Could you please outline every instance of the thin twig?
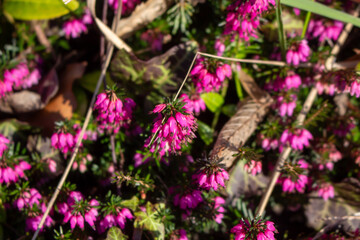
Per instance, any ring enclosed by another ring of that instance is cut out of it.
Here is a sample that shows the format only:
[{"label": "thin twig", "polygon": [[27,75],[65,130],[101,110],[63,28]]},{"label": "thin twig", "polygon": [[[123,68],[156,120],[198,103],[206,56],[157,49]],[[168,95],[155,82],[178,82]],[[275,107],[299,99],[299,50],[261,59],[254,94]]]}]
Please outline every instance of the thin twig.
[{"label": "thin twig", "polygon": [[[41,230],[46,219],[55,202],[58,195],[70,171],[80,146],[83,139],[84,134],[89,123],[93,110],[93,106],[95,102],[97,94],[100,88],[102,82],[105,77],[107,69],[110,63],[111,58],[114,50],[114,45],[110,44],[109,48],[107,49],[106,58],[104,63],[102,67],[101,73],[99,78],[91,100],[86,116],[85,120],[78,139],[76,143],[75,147],[67,166],[54,192],[48,204],[45,212],[40,222],[36,231],[33,236],[32,240],[36,239],[40,231]],[[117,23],[122,13],[117,14],[113,24],[114,29],[116,29]],[[94,10],[95,2],[92,9]]]},{"label": "thin twig", "polygon": [[[236,58],[224,57],[206,53],[200,52],[198,52],[198,55],[214,58],[219,59],[226,60],[234,62],[247,63],[257,64],[268,65],[283,67],[289,65],[285,62],[281,61],[272,61],[264,60],[246,59],[240,59]],[[309,68],[313,67],[313,64],[309,63],[301,63],[300,65],[299,63],[299,67]]]},{"label": "thin twig", "polygon": [[121,171],[123,171],[125,162],[125,158],[120,144],[119,149],[120,156],[119,169]]},{"label": "thin twig", "polygon": [[49,54],[52,50],[52,46],[50,42],[46,36],[46,35],[43,30],[41,26],[39,21],[37,21],[33,20],[32,22],[31,20],[31,24],[35,31],[37,38],[41,44],[45,46],[47,54],[48,52]]},{"label": "thin twig", "polygon": [[196,60],[198,55],[199,55],[199,52],[197,52],[194,57],[191,64],[185,77],[177,93],[174,98],[174,102],[176,100],[182,89],[185,84],[187,79],[190,74],[192,68]]},{"label": "thin twig", "polygon": [[113,161],[114,167],[117,167],[117,162],[115,148],[115,136],[116,135],[112,134],[110,136],[110,142],[112,155],[112,159]]},{"label": "thin twig", "polygon": [[[105,61],[104,56],[105,58],[105,37],[102,35],[101,34],[100,41],[100,61],[103,62]],[[103,3],[102,20],[105,25],[107,25],[107,17],[108,5],[108,1],[106,0],[104,0]]]},{"label": "thin twig", "polygon": [[[291,147],[287,146],[280,155],[276,163],[275,167],[271,176],[270,182],[264,194],[263,195],[256,213],[257,216],[262,216],[276,183],[280,175],[280,171],[285,161],[289,156],[292,150]],[[332,49],[330,57],[326,61],[325,66],[327,66],[327,69],[332,69],[336,56],[339,52],[341,47],[344,43],[353,26],[349,22],[341,34],[335,47]],[[310,109],[317,95],[317,88],[313,87],[307,97],[303,106],[302,110],[299,114],[296,120],[299,126],[302,126],[306,117],[306,116]],[[359,5],[354,15],[357,16],[359,11]]]}]

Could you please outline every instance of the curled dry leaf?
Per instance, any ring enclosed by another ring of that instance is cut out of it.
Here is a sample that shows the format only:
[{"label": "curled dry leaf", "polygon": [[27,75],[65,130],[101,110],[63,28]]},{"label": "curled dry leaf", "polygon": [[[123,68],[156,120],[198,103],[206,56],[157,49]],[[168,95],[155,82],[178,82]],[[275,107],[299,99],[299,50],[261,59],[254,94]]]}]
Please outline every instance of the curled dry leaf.
[{"label": "curled dry leaf", "polygon": [[24,116],[23,120],[28,122],[34,126],[42,127],[46,133],[51,134],[54,129],[54,123],[57,121],[62,121],[65,119],[70,119],[73,113],[76,108],[76,99],[72,91],[72,85],[75,79],[81,78],[85,70],[87,64],[85,61],[80,63],[76,63],[68,64],[65,68],[60,76],[60,81],[59,90],[55,97],[51,99],[44,109],[28,115]]},{"label": "curled dry leaf", "polygon": [[119,37],[125,38],[131,36],[131,34],[152,22],[154,20],[165,12],[174,1],[172,0],[148,0],[148,1],[137,6],[130,16],[127,18],[120,20],[118,27],[116,32]]}]

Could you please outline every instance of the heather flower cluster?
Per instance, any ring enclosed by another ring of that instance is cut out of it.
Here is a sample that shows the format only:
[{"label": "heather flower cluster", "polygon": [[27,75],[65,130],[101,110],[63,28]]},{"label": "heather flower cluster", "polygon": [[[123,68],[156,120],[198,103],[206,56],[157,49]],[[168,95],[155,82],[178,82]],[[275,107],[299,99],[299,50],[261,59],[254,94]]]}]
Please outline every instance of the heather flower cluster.
[{"label": "heather flower cluster", "polygon": [[166,154],[172,153],[176,153],[180,152],[183,145],[190,143],[195,136],[194,132],[197,128],[196,120],[192,113],[185,108],[185,103],[178,101],[174,103],[162,104],[156,105],[152,113],[157,113],[158,115],[154,122],[153,127],[151,131],[152,135],[147,139],[145,143],[145,147],[149,147],[151,152],[158,152],[162,157]]},{"label": "heather flower cluster", "polygon": [[79,38],[82,33],[86,33],[87,31],[87,26],[85,25],[89,25],[93,23],[93,22],[89,8],[84,10],[84,15],[79,19],[74,18],[70,20],[65,22],[63,25],[63,30],[67,39],[72,38]]},{"label": "heather flower cluster", "polygon": [[6,151],[8,149],[8,145],[10,142],[10,140],[6,138],[6,137],[1,134],[0,135],[0,158],[2,158],[4,151]]},{"label": "heather flower cluster", "polygon": [[275,240],[274,233],[277,233],[277,231],[275,227],[274,228],[274,223],[270,221],[259,220],[255,219],[250,221],[246,219],[245,220],[241,219],[239,224],[238,224],[231,229],[231,234],[232,232],[235,236],[235,240],[255,239],[260,240]]},{"label": "heather flower cluster", "polygon": [[256,29],[259,27],[260,23],[259,19],[261,14],[262,14],[266,11],[270,10],[271,6],[275,6],[275,0],[250,0],[246,1],[240,0],[235,1],[235,2],[228,6],[227,10],[228,12],[226,19],[226,23],[224,33],[225,35],[230,34],[236,33],[243,40],[248,41],[250,37],[257,38]]},{"label": "heather flower cluster", "polygon": [[219,186],[224,187],[225,187],[225,181],[229,179],[229,175],[228,175],[227,171],[220,167],[212,165],[208,166],[205,166],[202,168],[195,174],[191,177],[198,183],[200,187],[205,189],[210,191],[211,187],[214,191],[218,191]]},{"label": "heather flower cluster", "polygon": [[335,196],[335,190],[333,186],[329,183],[321,183],[317,188],[317,192],[319,197],[321,197],[326,201],[331,198],[334,198]]},{"label": "heather flower cluster", "polygon": [[[309,181],[309,179],[307,175],[303,174],[289,174],[289,176],[285,176],[283,175],[279,178],[278,182],[283,185],[282,186],[282,191],[285,192],[289,193],[293,193],[296,191],[295,190],[300,193],[304,193],[307,185],[308,185]],[[302,159],[298,161],[298,167],[300,171],[304,171],[309,168],[308,167],[308,163]]]},{"label": "heather flower cluster", "polygon": [[76,137],[69,132],[65,132],[65,129],[63,128],[61,129],[59,129],[59,131],[54,133],[51,137],[51,144],[55,149],[59,149],[63,154],[67,154],[68,152],[72,152],[74,147],[75,147],[76,141]]},{"label": "heather flower cluster", "polygon": [[191,72],[192,79],[196,89],[198,93],[206,92],[217,91],[221,88],[222,84],[226,78],[230,78],[232,76],[232,72],[231,68],[228,64],[224,64],[219,62],[215,62],[215,65],[209,62],[202,58],[199,58],[196,64]]},{"label": "heather flower cluster", "polygon": [[175,194],[174,199],[174,205],[180,207],[180,209],[185,210],[190,210],[196,208],[203,200],[201,191],[197,190],[193,190],[189,189],[182,193]]},{"label": "heather flower cluster", "polygon": [[18,182],[20,178],[27,179],[27,178],[24,172],[31,169],[31,165],[27,162],[23,160],[18,160],[17,162],[13,162],[10,164],[6,162],[9,162],[5,160],[5,156],[0,162],[0,184],[4,183],[7,185]]},{"label": "heather flower cluster", "polygon": [[293,132],[289,131],[291,130],[286,129],[282,134],[280,140],[281,143],[285,145],[285,144],[289,144],[294,150],[303,150],[305,146],[306,147],[309,147],[310,143],[309,140],[312,140],[313,138],[312,134],[307,130],[305,129],[297,129]]},{"label": "heather flower cluster", "polygon": [[135,108],[136,104],[131,98],[125,98],[123,101],[119,98],[117,96],[114,90],[108,90],[99,94],[96,101],[94,105],[94,110],[97,110],[97,118],[96,118],[99,123],[99,128],[106,131],[110,133],[117,133],[120,129],[120,127],[128,127],[131,121],[133,112]]},{"label": "heather flower cluster", "polygon": [[[26,219],[26,225],[25,230],[28,231],[32,231],[32,232],[36,231],[46,210],[46,206],[45,203],[41,203],[37,208],[33,208],[29,210],[28,215]],[[45,220],[44,224],[41,230],[45,229],[44,228],[44,226],[49,227],[51,227],[55,223],[53,219],[48,215]]]},{"label": "heather flower cluster", "polygon": [[302,40],[298,42],[293,42],[290,47],[286,54],[286,61],[289,65],[292,64],[293,66],[297,66],[302,62],[307,62],[311,52],[311,50],[308,44],[307,40]]},{"label": "heather flower cluster", "polygon": [[319,20],[315,20],[311,19],[309,24],[307,32],[307,38],[309,39],[318,38],[320,42],[324,42],[326,39],[336,41],[338,38],[342,30],[344,25],[342,22],[338,21],[334,21],[332,22],[327,20],[317,19]]},{"label": "heather flower cluster", "polygon": [[98,229],[100,233],[105,232],[105,230],[112,227],[113,226],[118,226],[122,229],[126,228],[125,227],[126,219],[133,219],[134,217],[129,209],[125,208],[121,208],[117,207],[110,213],[105,216],[104,217],[100,222],[99,225],[99,229]]},{"label": "heather flower cluster", "polygon": [[35,68],[31,70],[26,62],[21,62],[15,67],[11,69],[6,69],[5,71],[2,79],[0,79],[0,98],[4,97],[5,95],[10,93],[14,91],[14,90],[25,89],[32,87],[34,85],[38,84],[38,83],[41,78],[40,70],[37,68]]},{"label": "heather flower cluster", "polygon": [[14,206],[15,206],[20,210],[24,209],[25,208],[29,208],[33,207],[34,204],[40,205],[40,201],[42,197],[38,190],[34,188],[29,188],[31,189],[26,189],[20,193],[19,197],[14,201]]},{"label": "heather flower cluster", "polygon": [[58,212],[64,216],[63,222],[66,223],[70,221],[70,226],[72,230],[77,226],[82,229],[84,229],[84,223],[86,222],[93,228],[95,228],[95,223],[97,219],[98,213],[97,207],[99,206],[99,202],[93,198],[89,201],[85,200],[81,192],[73,191],[69,193],[67,201],[58,204]]},{"label": "heather flower cluster", "polygon": [[[142,1],[138,0],[122,0],[122,14],[127,14],[134,10],[134,8]],[[118,9],[119,5],[119,0],[108,0],[109,5],[116,11]]]},{"label": "heather flower cluster", "polygon": [[245,162],[244,169],[245,171],[254,176],[258,174],[259,173],[261,173],[262,169],[262,163],[261,161],[251,160],[246,163]]},{"label": "heather flower cluster", "polygon": [[183,93],[185,94],[180,95],[181,100],[187,104],[184,106],[188,111],[192,112],[197,116],[199,115],[201,111],[205,111],[206,110],[206,106],[204,101],[200,96],[198,93],[193,94],[189,96],[190,95]]},{"label": "heather flower cluster", "polygon": [[221,223],[224,216],[225,208],[222,206],[225,204],[225,200],[221,197],[218,196],[214,198],[214,209],[216,213],[214,217],[215,222],[219,224]]}]

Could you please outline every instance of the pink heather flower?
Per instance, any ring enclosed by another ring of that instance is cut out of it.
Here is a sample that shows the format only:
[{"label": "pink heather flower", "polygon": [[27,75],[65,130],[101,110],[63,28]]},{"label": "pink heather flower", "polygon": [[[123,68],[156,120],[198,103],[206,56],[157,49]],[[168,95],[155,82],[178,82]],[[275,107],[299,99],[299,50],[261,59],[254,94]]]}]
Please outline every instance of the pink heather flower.
[{"label": "pink heather flower", "polygon": [[250,160],[252,161],[248,162],[244,165],[244,170],[250,174],[254,176],[261,172],[262,170],[262,163],[260,161]]},{"label": "pink heather flower", "polygon": [[227,171],[219,167],[213,168],[209,167],[202,170],[198,171],[198,173],[194,174],[192,178],[196,180],[200,187],[205,188],[203,189],[210,190],[212,187],[216,192],[219,186],[225,187],[225,181],[229,179],[229,175],[228,175]]},{"label": "pink heather flower", "polygon": [[[289,176],[281,176],[278,182],[282,184],[282,188],[283,192],[293,193],[296,191],[295,190],[300,193],[304,193],[306,186],[309,182],[309,178],[305,175],[303,174],[299,174],[295,179]],[[298,162],[300,168],[305,169],[306,169],[310,166],[309,165],[305,160],[301,159]]]},{"label": "pink heather flower", "polygon": [[194,94],[190,97],[186,94],[185,93],[180,96],[183,102],[187,103],[185,106],[186,109],[191,112],[195,113],[196,117],[197,116],[199,115],[201,111],[205,111],[206,110],[206,106],[204,101],[203,100],[199,95],[200,94]]},{"label": "pink heather flower", "polygon": [[153,52],[157,52],[162,50],[164,36],[160,31],[159,29],[148,29],[148,30],[142,33],[140,37],[143,40],[149,43]]},{"label": "pink heather flower", "polygon": [[301,12],[301,10],[297,8],[293,8],[293,11],[296,16],[299,16]]},{"label": "pink heather flower", "polygon": [[5,151],[8,149],[8,145],[10,142],[11,141],[4,136],[0,134],[0,157],[1,159],[4,152]]},{"label": "pink heather flower", "polygon": [[69,39],[71,35],[72,38],[78,38],[83,32],[87,32],[87,28],[83,21],[79,19],[73,19],[68,21],[63,24],[63,30],[65,33],[66,38]]},{"label": "pink heather flower", "polygon": [[84,11],[84,14],[82,18],[82,22],[87,25],[89,25],[93,23],[93,21],[91,13],[89,9],[87,7]]},{"label": "pink heather flower", "polygon": [[308,131],[305,129],[296,129],[294,133],[290,132],[287,128],[283,133],[280,139],[280,142],[283,144],[289,143],[292,149],[293,148],[295,150],[303,150],[304,146],[307,147],[310,145],[309,140],[312,140],[313,138],[312,134]]},{"label": "pink heather flower", "polygon": [[[80,192],[72,191],[69,195],[66,203],[59,203],[58,206],[59,213],[63,214],[64,218],[63,222],[65,223],[70,222],[71,230],[78,226],[83,230],[86,221],[90,226],[90,227],[95,228],[95,223],[97,219],[98,213],[97,206],[99,206],[99,202],[97,200],[93,199],[89,201],[84,200],[83,196]],[[79,211],[80,208],[83,211]]]},{"label": "pink heather flower", "polygon": [[47,165],[48,163],[48,167],[50,171],[50,172],[55,173],[57,169],[57,165],[56,161],[53,160],[49,158],[49,159],[46,160]]},{"label": "pink heather flower", "polygon": [[315,85],[315,86],[317,90],[319,95],[323,94],[325,92],[327,95],[334,96],[334,95],[336,91],[336,85],[333,83],[328,83],[320,81],[317,81]]},{"label": "pink heather flower", "polygon": [[[163,104],[157,105],[153,111],[154,113],[158,113],[158,117],[155,118],[153,127],[151,131],[152,135],[147,139],[145,143],[145,147],[150,147],[150,152],[158,152],[162,156],[171,152],[174,153],[181,151],[182,145],[191,142],[195,136],[194,132],[197,128],[196,119],[191,112],[187,110],[184,106],[179,110],[178,103],[172,104]],[[166,111],[171,107],[171,112]],[[181,110],[184,114],[180,112]],[[151,143],[151,138],[153,140]]]},{"label": "pink heather flower", "polygon": [[302,83],[301,80],[300,76],[294,73],[295,72],[290,72],[285,79],[285,85],[288,90],[291,89],[296,89],[300,87]]},{"label": "pink heather flower", "polygon": [[215,43],[214,47],[216,51],[218,56],[222,56],[225,50],[225,46],[223,42],[219,39],[218,38],[215,42]]},{"label": "pink heather flower", "polygon": [[286,60],[288,64],[293,64],[294,66],[298,66],[300,62],[307,62],[310,55],[310,51],[311,51],[308,45],[307,40],[301,40],[300,42],[296,42],[291,45],[289,50],[287,52],[286,56]]},{"label": "pink heather flower", "polygon": [[174,197],[174,205],[176,206],[180,206],[180,209],[186,210],[189,209],[193,209],[197,207],[199,203],[203,202],[201,191],[197,190],[190,190],[192,191],[187,191],[187,193],[183,193],[182,195],[178,194],[177,193]]},{"label": "pink heather flower", "polygon": [[343,28],[343,23],[339,21],[330,22],[329,20],[311,20],[308,27],[307,36],[308,39],[319,38],[319,42],[323,42],[327,39],[335,41],[337,41],[338,38]]},{"label": "pink heather flower", "polygon": [[[36,214],[32,213],[26,220],[26,231],[36,231],[39,225],[42,218],[43,214],[46,210],[46,205],[43,203],[41,203],[40,210],[42,212],[34,213]],[[48,215],[45,220],[45,222],[41,230],[43,230],[44,226],[49,227],[55,224],[52,218]]]},{"label": "pink heather flower", "polygon": [[297,97],[294,93],[287,98],[280,96],[277,99],[277,103],[276,101],[275,107],[279,109],[279,115],[283,117],[287,115],[288,117],[292,116],[295,108],[296,108],[296,103]]},{"label": "pink heather flower", "polygon": [[94,105],[94,109],[98,111],[97,121],[100,123],[99,128],[106,130],[111,133],[112,132],[117,133],[121,127],[128,128],[132,118],[132,114],[134,109],[136,105],[134,101],[130,98],[126,98],[122,101],[117,97],[116,93],[112,90],[107,90],[104,92],[99,94],[96,101]]},{"label": "pink heather flower", "polygon": [[225,200],[222,198],[218,196],[214,198],[214,208],[216,213],[214,218],[215,222],[217,222],[219,224],[221,223],[224,216],[225,209],[221,206],[224,204],[225,204]]},{"label": "pink heather flower", "polygon": [[231,229],[231,233],[234,233],[235,237],[235,240],[245,240],[249,239],[266,240],[275,240],[274,233],[277,233],[277,231],[275,227],[274,228],[274,223],[270,221],[258,220],[259,221],[253,220],[251,222],[248,220],[240,220],[240,223]]},{"label": "pink heather flower", "polygon": [[211,71],[209,65],[203,58],[199,58],[196,64],[193,68],[191,72],[192,79],[198,93],[214,91],[218,91],[224,82],[225,78],[229,78],[232,76],[232,72],[231,67],[227,64],[223,64],[218,62],[216,66],[214,66],[214,71]]},{"label": "pink heather flower", "polygon": [[24,173],[25,170],[27,170],[31,169],[31,165],[28,163],[22,160],[21,160],[17,163],[19,164],[13,164],[13,167],[8,166],[4,165],[5,166],[0,166],[0,183],[4,183],[8,185],[11,183],[15,183],[16,182],[21,178],[27,179],[26,175]]},{"label": "pink heather flower", "polygon": [[326,202],[329,198],[334,198],[335,195],[334,188],[330,183],[322,183],[318,188],[318,196],[323,198]]},{"label": "pink heather flower", "polygon": [[323,143],[321,147],[317,149],[318,154],[319,152],[320,158],[320,163],[318,166],[319,170],[323,170],[326,168],[333,171],[334,163],[338,161],[342,158],[342,154],[337,150],[334,144],[330,143]]},{"label": "pink heather flower", "polygon": [[356,79],[352,80],[352,81],[350,85],[350,95],[353,96],[355,95],[358,99],[360,96],[360,83],[359,81],[360,79]]},{"label": "pink heather flower", "polygon": [[73,151],[74,146],[75,148],[76,140],[72,134],[68,132],[69,133],[65,133],[63,130],[60,130],[60,131],[53,134],[51,138],[51,144],[55,149],[59,149],[63,154],[65,154],[70,151]]},{"label": "pink heather flower", "polygon": [[7,93],[11,92],[14,90],[18,90],[22,88],[24,89],[29,88],[34,85],[38,83],[41,78],[41,75],[39,69],[35,68],[31,73],[26,62],[23,62],[19,64],[14,68],[5,70],[4,75],[4,77],[2,81],[0,79],[0,97],[2,97]]},{"label": "pink heather flower", "polygon": [[[134,9],[136,6],[136,5],[140,4],[141,1],[139,0],[122,0],[122,14],[127,14],[134,10]],[[117,0],[108,0],[109,5],[116,11],[118,9],[119,5],[119,1]]]},{"label": "pink heather flower", "polygon": [[274,150],[277,148],[278,148],[279,144],[277,139],[274,139],[266,138],[262,135],[260,135],[260,139],[262,148],[266,151],[270,151],[271,149]]},{"label": "pink heather flower", "polygon": [[26,191],[21,192],[19,198],[14,201],[14,206],[15,206],[20,210],[24,208],[32,207],[35,204],[40,205],[40,200],[42,197],[40,193],[35,188],[31,188]]},{"label": "pink heather flower", "polygon": [[228,11],[224,33],[224,34],[228,34],[237,33],[239,37],[247,41],[250,36],[257,38],[256,31],[259,25],[259,16],[264,12],[269,10],[271,6],[269,5],[275,5],[275,0],[253,0],[247,1],[237,0],[228,6],[227,11]]},{"label": "pink heather flower", "polygon": [[120,209],[119,207],[114,215],[114,213],[107,214],[100,222],[99,225],[99,232],[101,233],[105,232],[105,230],[112,227],[113,226],[118,226],[122,229],[126,228],[125,227],[126,219],[133,219],[134,217],[129,209],[125,208]]}]

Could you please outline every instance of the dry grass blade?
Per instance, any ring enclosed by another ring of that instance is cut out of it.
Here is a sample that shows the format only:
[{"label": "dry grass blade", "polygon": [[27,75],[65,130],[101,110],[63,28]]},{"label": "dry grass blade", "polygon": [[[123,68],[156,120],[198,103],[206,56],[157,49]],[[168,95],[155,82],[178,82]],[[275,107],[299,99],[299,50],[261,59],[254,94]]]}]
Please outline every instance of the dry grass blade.
[{"label": "dry grass blade", "polygon": [[119,49],[123,49],[127,51],[127,52],[131,52],[133,50],[121,39],[106,25],[98,18],[96,17],[95,10],[95,6],[96,0],[87,0],[87,5],[88,5],[93,17],[94,18],[96,23],[100,30],[104,35],[108,41],[112,43],[116,47]]}]

